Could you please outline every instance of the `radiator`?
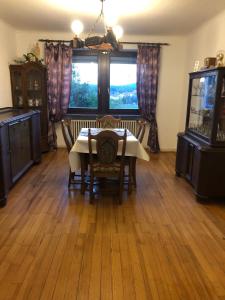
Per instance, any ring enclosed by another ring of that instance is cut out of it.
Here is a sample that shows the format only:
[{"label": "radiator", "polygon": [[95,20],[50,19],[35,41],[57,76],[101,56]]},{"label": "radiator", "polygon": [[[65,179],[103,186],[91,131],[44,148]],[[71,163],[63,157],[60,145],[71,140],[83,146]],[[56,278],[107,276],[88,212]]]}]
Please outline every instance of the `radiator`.
[{"label": "radiator", "polygon": [[[75,140],[78,136],[81,129],[82,128],[93,128],[97,127],[96,122],[96,120],[72,120],[71,125],[72,133]],[[121,120],[121,127],[127,129],[135,135],[136,135],[137,131],[137,122],[134,120]]]}]

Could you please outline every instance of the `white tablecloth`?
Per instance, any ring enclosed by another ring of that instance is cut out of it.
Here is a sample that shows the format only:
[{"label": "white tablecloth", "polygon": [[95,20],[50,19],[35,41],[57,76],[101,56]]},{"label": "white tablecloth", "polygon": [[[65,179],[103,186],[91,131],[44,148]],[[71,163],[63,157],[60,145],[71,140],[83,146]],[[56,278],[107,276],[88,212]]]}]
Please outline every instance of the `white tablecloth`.
[{"label": "white tablecloth", "polygon": [[[88,146],[88,128],[82,128],[80,133],[76,141],[69,154],[69,161],[72,173],[80,169],[80,158],[79,153],[89,153]],[[134,135],[133,135],[128,131],[127,130],[128,134],[127,137],[126,150],[125,155],[127,156],[131,156],[136,157],[143,160],[149,161],[149,156],[148,154],[140,143],[136,138]],[[100,129],[92,128],[91,131],[92,134],[99,130]],[[124,131],[124,129],[115,129],[116,132]],[[93,147],[93,152],[96,153],[96,150],[94,144]],[[119,148],[118,152],[118,156],[121,152]]]}]

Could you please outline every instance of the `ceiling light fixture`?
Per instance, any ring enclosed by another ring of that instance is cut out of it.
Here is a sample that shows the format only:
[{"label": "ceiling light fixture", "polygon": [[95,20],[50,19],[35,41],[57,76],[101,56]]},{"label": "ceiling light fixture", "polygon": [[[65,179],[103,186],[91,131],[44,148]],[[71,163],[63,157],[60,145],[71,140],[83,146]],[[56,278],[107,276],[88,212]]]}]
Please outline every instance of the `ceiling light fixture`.
[{"label": "ceiling light fixture", "polygon": [[[100,0],[102,4],[101,5],[101,11],[88,35],[83,41],[79,36],[83,31],[83,26],[82,22],[78,20],[74,20],[71,25],[71,28],[75,35],[73,41],[73,47],[76,48],[82,48],[86,47],[97,50],[102,51],[108,51],[117,50],[121,49],[122,45],[119,43],[119,39],[121,38],[123,34],[123,30],[121,26],[117,25],[113,27],[109,27],[106,25],[104,13],[104,6],[103,4],[105,0]],[[103,36],[100,36],[96,35],[96,26],[101,22],[102,22],[104,26],[105,32]]]}]

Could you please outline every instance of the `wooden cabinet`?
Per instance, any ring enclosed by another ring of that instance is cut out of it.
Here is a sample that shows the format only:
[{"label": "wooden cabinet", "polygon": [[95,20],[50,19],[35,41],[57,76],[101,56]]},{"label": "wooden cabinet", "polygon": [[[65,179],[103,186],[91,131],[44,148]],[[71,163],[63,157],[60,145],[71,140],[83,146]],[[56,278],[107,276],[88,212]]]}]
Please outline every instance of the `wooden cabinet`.
[{"label": "wooden cabinet", "polygon": [[208,69],[202,71],[190,73],[189,88],[188,101],[185,132],[189,135],[204,141],[209,145],[219,147],[225,147],[225,76],[225,67],[218,68]]},{"label": "wooden cabinet", "polygon": [[192,185],[195,193],[198,197],[203,198],[225,197],[225,128],[224,124],[225,90],[225,68],[217,68],[196,72],[190,74],[189,90],[187,111],[185,132],[178,134],[176,165],[176,175],[185,177]]},{"label": "wooden cabinet", "polygon": [[40,136],[40,113],[37,111],[26,110],[7,108],[0,109],[0,206],[4,206],[6,204],[6,200],[9,190],[13,185],[29,168],[32,164],[40,162],[41,157]]},{"label": "wooden cabinet", "polygon": [[46,67],[39,63],[33,62],[29,62],[24,64],[18,65],[10,65],[10,71],[12,92],[13,106],[16,108],[34,109],[40,111],[41,127],[41,146],[42,152],[48,151],[48,120],[47,97],[47,74]]}]

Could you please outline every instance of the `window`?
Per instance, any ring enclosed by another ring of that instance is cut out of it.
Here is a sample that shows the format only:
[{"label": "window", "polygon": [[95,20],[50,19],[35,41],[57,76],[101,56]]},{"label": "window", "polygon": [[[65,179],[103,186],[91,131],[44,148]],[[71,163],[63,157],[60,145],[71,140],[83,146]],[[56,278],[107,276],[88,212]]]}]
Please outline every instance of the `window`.
[{"label": "window", "polygon": [[136,88],[136,51],[122,51],[120,52],[107,54],[99,53],[87,50],[75,50],[74,53],[72,65],[72,79],[70,101],[68,113],[103,114],[111,114],[138,115],[138,104]]},{"label": "window", "polygon": [[71,108],[77,108],[98,109],[98,66],[96,57],[81,57],[77,56],[73,61],[72,66],[72,82],[71,86],[70,105]]}]

